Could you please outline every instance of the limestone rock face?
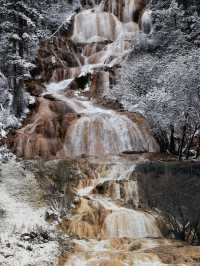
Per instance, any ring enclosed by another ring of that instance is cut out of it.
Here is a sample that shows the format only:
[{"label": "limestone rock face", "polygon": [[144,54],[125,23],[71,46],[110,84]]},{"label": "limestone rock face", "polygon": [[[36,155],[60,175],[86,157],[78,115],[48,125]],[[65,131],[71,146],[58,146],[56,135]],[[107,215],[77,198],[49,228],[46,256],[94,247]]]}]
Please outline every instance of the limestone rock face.
[{"label": "limestone rock face", "polygon": [[37,107],[34,113],[30,116],[28,120],[28,124],[24,127],[18,130],[15,139],[8,144],[15,148],[14,149],[18,157],[22,156],[29,159],[40,157],[46,159],[54,157],[57,153],[62,147],[63,139],[70,124],[77,116],[71,109],[61,102],[47,99],[41,97],[38,100]]}]

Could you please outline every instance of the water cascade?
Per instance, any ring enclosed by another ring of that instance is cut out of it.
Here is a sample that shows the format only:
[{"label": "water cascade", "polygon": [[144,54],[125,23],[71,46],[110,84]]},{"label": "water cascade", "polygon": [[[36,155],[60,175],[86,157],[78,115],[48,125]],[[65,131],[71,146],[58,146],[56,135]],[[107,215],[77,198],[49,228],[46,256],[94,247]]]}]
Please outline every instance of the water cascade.
[{"label": "water cascade", "polygon": [[[27,125],[19,129],[12,145],[17,155],[25,157],[29,159],[37,157],[47,158],[58,157],[56,158],[75,157],[85,155],[93,155],[118,154],[126,152],[158,152],[159,148],[151,133],[151,130],[146,120],[140,114],[132,114],[121,111],[120,106],[111,99],[108,107],[114,107],[115,111],[101,106],[102,104],[106,105],[105,97],[109,98],[114,84],[118,75],[118,67],[130,48],[139,27],[137,23],[133,21],[130,15],[136,11],[142,14],[144,6],[141,1],[131,1],[125,0],[122,6],[119,1],[106,1],[94,2],[91,9],[83,9],[72,18],[72,32],[70,37],[55,37],[53,41],[42,44],[38,53],[38,60],[41,71],[41,78],[47,81],[41,92],[31,89],[33,94],[37,94],[37,110],[30,115]],[[146,18],[143,24],[149,24]],[[49,60],[53,66],[49,66]]]},{"label": "water cascade", "polygon": [[[152,248],[160,245],[160,241],[164,244],[162,236],[162,226],[160,227],[162,220],[158,215],[151,211],[146,211],[138,209],[139,197],[138,193],[137,180],[133,178],[135,166],[138,161],[116,158],[106,166],[103,162],[98,161],[99,165],[96,174],[86,179],[80,180],[77,189],[77,197],[75,206],[70,217],[66,217],[61,223],[61,227],[68,235],[75,236],[80,240],[74,240],[74,248],[72,253],[65,262],[64,266],[92,265],[97,266],[106,265],[111,266],[120,265],[146,265],[163,265],[158,257],[152,253],[144,253],[144,249]],[[136,248],[136,252],[132,251]]]},{"label": "water cascade", "polygon": [[[83,114],[81,118],[70,126],[68,132],[65,139],[64,148],[65,153],[72,157],[78,156],[82,154],[93,155],[118,154],[128,151],[142,152],[146,151],[153,152],[155,151],[157,147],[155,142],[153,138],[149,138],[148,133],[139,129],[138,125],[132,121],[124,115],[120,115],[112,111],[108,111],[100,108],[96,108],[89,103],[86,108],[82,110]],[[77,102],[78,108],[79,110],[81,106],[81,103]],[[84,102],[83,106],[85,107],[87,102]]]},{"label": "water cascade", "polygon": [[115,211],[106,218],[105,223],[105,235],[106,235],[111,238],[115,238],[117,237],[121,238],[126,237],[138,238],[151,237],[160,237],[161,235],[158,229],[155,225],[156,225],[155,219],[150,215],[146,214],[142,212],[132,210],[128,210],[124,208],[122,208],[116,211]]},{"label": "water cascade", "polygon": [[[63,265],[70,266],[108,266],[143,265],[162,265],[157,257],[150,253],[146,254],[130,252],[125,243],[127,240],[131,246],[132,241],[148,242],[148,238],[161,238],[162,236],[158,223],[159,218],[153,212],[149,212],[139,209],[139,197],[136,179],[131,178],[135,165],[138,161],[139,154],[136,160],[122,159],[124,155],[149,152],[159,152],[159,147],[151,132],[148,122],[139,114],[125,112],[118,104],[111,100],[109,108],[106,104],[105,96],[109,95],[118,74],[118,68],[121,62],[128,52],[135,35],[139,28],[137,16],[142,17],[145,1],[133,0],[116,1],[81,1],[82,9],[72,20],[72,32],[70,36],[57,37],[50,43],[46,42],[40,47],[38,60],[41,70],[41,75],[46,81],[40,94],[36,89],[31,91],[37,96],[37,105],[24,126],[18,130],[14,140],[14,150],[20,156],[30,159],[41,157],[45,159],[58,158],[76,158],[81,156],[101,158],[108,156],[115,162],[110,164],[106,173],[99,173],[97,177],[85,180],[80,180],[76,193],[78,198],[70,216],[63,219],[60,227],[71,236],[78,236],[79,240],[74,239],[75,249]],[[142,24],[148,24],[148,18],[146,14]],[[120,247],[111,247],[116,240]],[[49,58],[49,51],[54,51]],[[48,66],[50,60],[52,67]]]}]

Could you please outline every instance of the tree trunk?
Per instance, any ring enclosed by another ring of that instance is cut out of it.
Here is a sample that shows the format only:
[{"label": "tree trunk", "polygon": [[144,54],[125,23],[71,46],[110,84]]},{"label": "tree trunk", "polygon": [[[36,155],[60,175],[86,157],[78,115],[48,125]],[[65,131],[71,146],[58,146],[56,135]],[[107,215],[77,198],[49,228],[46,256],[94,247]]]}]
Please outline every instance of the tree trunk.
[{"label": "tree trunk", "polygon": [[187,129],[186,125],[184,125],[182,131],[182,137],[179,149],[179,155],[178,159],[181,160],[182,158],[183,147],[184,145],[186,134],[186,129]]},{"label": "tree trunk", "polygon": [[165,153],[167,151],[169,144],[169,143],[166,132],[161,129],[159,129],[159,131],[157,135],[156,136],[158,142],[160,146],[160,149],[161,153]]},{"label": "tree trunk", "polygon": [[195,128],[189,141],[187,149],[186,159],[188,160],[191,146],[192,146],[193,141],[195,134],[197,131],[197,126],[195,126]]},{"label": "tree trunk", "polygon": [[200,154],[200,134],[198,137],[198,144],[197,149],[196,158],[197,160]]},{"label": "tree trunk", "polygon": [[171,134],[170,135],[170,140],[169,149],[170,153],[174,154],[175,152],[175,148],[174,133],[174,127],[172,124],[170,127]]},{"label": "tree trunk", "polygon": [[24,108],[23,95],[23,80],[17,80],[16,74],[13,81],[13,101],[12,105],[15,116],[19,118],[20,117],[22,113]]}]

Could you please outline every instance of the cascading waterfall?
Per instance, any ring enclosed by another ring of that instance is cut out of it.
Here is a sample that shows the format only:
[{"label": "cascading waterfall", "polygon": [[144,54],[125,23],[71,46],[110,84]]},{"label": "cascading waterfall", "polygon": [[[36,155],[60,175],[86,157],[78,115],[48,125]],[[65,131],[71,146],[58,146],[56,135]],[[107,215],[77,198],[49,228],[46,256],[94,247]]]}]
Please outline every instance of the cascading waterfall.
[{"label": "cascading waterfall", "polygon": [[69,153],[69,156],[74,157],[78,156],[82,154],[95,155],[115,154],[119,154],[123,152],[130,151],[142,152],[147,151],[151,152],[155,151],[156,147],[155,141],[153,139],[149,139],[147,134],[139,129],[136,123],[133,122],[125,116],[116,114],[113,112],[104,112],[102,109],[101,112],[87,115],[82,117],[69,128],[69,133],[66,137],[65,146],[66,153]]},{"label": "cascading waterfall", "polygon": [[70,126],[66,135],[64,143],[64,149],[60,152],[70,157],[76,157],[82,155],[102,156],[108,154],[116,155],[125,152],[154,152],[158,150],[158,146],[154,138],[145,130],[130,119],[125,115],[118,113],[114,111],[105,109],[97,106],[90,101],[85,99],[81,100],[80,98],[68,98],[63,93],[63,88],[70,84],[71,80],[64,80],[57,84],[54,83],[47,86],[47,93],[51,93],[55,98],[64,102],[76,113],[78,113],[81,117]]},{"label": "cascading waterfall", "polygon": [[[97,237],[101,239],[127,238],[138,239],[149,237],[157,238],[162,236],[156,220],[153,214],[118,206],[115,202],[122,201],[126,201],[130,203],[130,198],[134,207],[138,207],[139,199],[137,185],[137,181],[129,179],[135,167],[132,163],[126,165],[119,163],[111,166],[107,174],[99,175],[97,179],[91,179],[86,182],[82,182],[77,190],[77,194],[80,199],[80,205],[75,212],[76,213],[68,223],[68,232],[82,237],[93,238]],[[76,157],[81,155],[85,155],[101,157],[107,155],[116,155],[126,152],[145,152],[143,151],[153,152],[157,151],[157,145],[153,137],[150,137],[148,132],[140,127],[133,121],[125,115],[114,111],[99,107],[86,99],[74,98],[67,99],[64,94],[54,91],[53,92],[54,97],[66,102],[74,111],[80,115],[80,118],[72,123],[66,135],[63,148],[62,153],[70,157]],[[94,65],[83,66],[83,70],[93,69],[95,65],[108,63],[113,66],[123,54],[127,51],[128,47],[125,41],[129,33],[129,38],[132,38],[137,28],[132,21],[130,24],[131,11],[135,5],[134,1],[126,1],[126,4],[123,16],[127,24],[123,24],[111,13],[103,12],[96,8],[96,11],[87,10],[82,12],[75,17],[74,28],[74,32],[72,36],[73,41],[79,43],[86,43],[87,47],[84,52],[88,57],[84,56],[85,65],[92,61]],[[87,266],[114,265],[143,265],[142,262],[153,263],[159,263],[156,265],[161,265],[159,259],[150,256],[136,257],[129,258],[129,262],[120,262],[119,258],[113,263],[109,254],[104,254],[109,251],[103,248],[102,258],[95,258],[95,254],[91,255],[92,252],[90,247],[90,259],[87,255],[87,248],[84,243],[84,252],[80,252],[68,259],[65,266],[74,266],[83,265]],[[106,42],[104,41],[113,42],[100,52],[96,53],[97,43]],[[96,244],[96,248],[100,253],[105,239]],[[99,190],[104,187],[108,188],[102,193],[106,193],[107,197],[103,194],[99,195]],[[112,13],[117,9],[117,4],[112,2]],[[112,64],[109,58],[115,56],[115,58]],[[123,186],[123,198],[121,193]],[[90,46],[90,44],[95,43],[95,45]],[[103,4],[100,5],[104,9]]]},{"label": "cascading waterfall", "polygon": [[[157,246],[156,240],[150,240],[150,238],[162,238],[161,232],[157,224],[157,217],[151,212],[146,212],[122,207],[118,205],[118,199],[122,200],[120,193],[117,200],[111,193],[108,199],[108,191],[99,194],[102,189],[98,192],[98,187],[104,188],[109,190],[109,186],[112,182],[124,184],[124,182],[130,183],[134,182],[131,193],[131,197],[138,201],[137,181],[130,180],[135,168],[134,162],[128,161],[124,164],[118,160],[105,168],[102,165],[102,173],[100,169],[95,179],[88,179],[86,183],[81,181],[76,193],[80,199],[80,203],[69,223],[69,233],[84,239],[86,238],[90,240],[74,240],[75,247],[74,250],[75,254],[70,255],[64,266],[76,266],[80,265],[93,266],[109,265],[107,266],[130,265],[163,265],[157,256],[153,254],[147,254],[139,252],[134,253],[129,251],[126,246],[123,246],[124,241],[135,241],[137,240],[150,247]],[[114,243],[118,243],[116,248]]]},{"label": "cascading waterfall", "polygon": [[[29,158],[36,156],[49,157],[53,155],[58,158],[75,158],[82,156],[101,158],[108,155],[112,157],[136,153],[153,152],[159,151],[158,145],[151,133],[150,128],[141,116],[124,112],[111,110],[98,105],[96,95],[102,91],[100,98],[104,95],[109,93],[111,76],[109,71],[117,69],[118,65],[127,53],[131,46],[130,40],[134,39],[134,35],[139,29],[138,24],[132,21],[132,16],[137,6],[139,1],[125,0],[123,8],[118,0],[114,1],[88,1],[93,5],[92,9],[83,10],[74,16],[73,31],[70,41],[82,50],[80,54],[75,54],[74,48],[72,54],[75,58],[77,66],[54,70],[50,79],[50,83],[46,85],[46,91],[40,95],[38,113],[32,123],[19,130],[19,137],[16,142],[16,149],[19,154]],[[87,244],[81,240],[74,243],[82,247],[77,248],[77,254],[72,254],[66,262],[65,266],[112,266],[141,265],[142,261],[149,263],[153,262],[160,263],[158,259],[150,255],[128,254],[126,259],[119,251],[110,252],[107,247],[103,247],[106,240],[108,244],[115,240],[123,242],[127,239],[162,238],[155,215],[138,209],[139,201],[139,195],[137,185],[137,180],[131,180],[131,176],[134,170],[135,162],[127,160],[125,164],[119,161],[111,164],[108,172],[100,175],[95,179],[81,181],[77,188],[78,201],[70,217],[67,217],[66,225],[68,234],[75,235],[80,238],[88,238]],[[82,92],[76,90],[78,81],[85,78],[87,83]],[[95,247],[88,247],[89,243],[94,243],[95,240]],[[97,251],[101,253],[101,258],[96,257]],[[59,119],[61,125],[56,124]]]},{"label": "cascading waterfall", "polygon": [[[75,243],[84,247],[83,251],[78,247],[79,252],[69,258],[65,265],[68,266],[133,265],[144,265],[141,263],[159,263],[155,265],[161,265],[158,258],[148,255],[139,256],[135,255],[122,262],[120,258],[116,258],[113,263],[107,248],[103,247],[105,240],[120,239],[129,238],[133,239],[158,238],[162,237],[156,218],[153,214],[138,210],[129,209],[117,204],[126,202],[137,208],[139,203],[139,196],[136,180],[129,180],[135,168],[135,163],[131,162],[124,164],[119,162],[109,166],[109,172],[103,174],[99,174],[97,178],[81,182],[77,189],[77,193],[80,203],[71,219],[67,223],[67,227],[68,233],[77,235],[81,238],[88,238],[91,242],[95,237],[102,240],[95,242],[96,251],[101,252],[103,251],[102,258],[95,258],[95,251],[90,247],[88,251],[91,255],[87,255],[87,245],[81,240]],[[98,106],[86,98],[74,96],[69,98],[65,92],[72,81],[72,79],[57,83],[47,85],[47,93],[49,93],[56,99],[66,103],[75,113],[79,114],[79,118],[71,123],[65,136],[63,149],[59,153],[68,157],[75,158],[82,155],[101,157],[108,155],[117,155],[128,152],[154,152],[158,150],[157,143],[147,130],[140,126],[124,114]],[[80,69],[80,76],[86,73],[94,73],[101,65],[112,67],[120,61],[129,49],[128,41],[134,38],[135,31],[138,31],[138,26],[130,19],[136,4],[134,1],[125,1],[125,6],[122,14],[121,21],[114,15],[118,7],[118,2],[114,1],[110,4],[111,12],[104,12],[107,1],[103,1],[99,6],[93,3],[94,10],[84,10],[75,16],[74,23],[74,28],[72,38],[73,42],[80,44],[84,44],[85,47],[82,54],[84,59],[84,64]],[[105,72],[106,75],[100,83],[103,87],[104,91],[108,92],[109,88],[109,75]],[[102,49],[96,45],[101,44],[105,42],[109,43]]]},{"label": "cascading waterfall", "polygon": [[155,237],[161,237],[161,234],[159,230],[156,226],[156,222],[154,217],[149,214],[144,213],[139,211],[129,210],[125,208],[119,208],[118,210],[114,211],[109,215],[107,217],[104,224],[105,228],[105,235],[109,237],[110,238],[114,238],[118,237],[120,238],[127,237],[134,238]]},{"label": "cascading waterfall", "polygon": [[[117,70],[119,65],[131,47],[132,40],[134,40],[135,33],[139,30],[138,24],[132,21],[130,17],[125,19],[119,17],[119,13],[122,11],[131,15],[138,6],[140,1],[131,1],[125,0],[123,5],[118,0],[114,1],[105,1],[103,11],[97,7],[103,4],[101,1],[95,2],[95,7],[91,9],[82,9],[79,13],[74,16],[72,29],[73,29],[70,39],[54,41],[58,46],[53,54],[53,61],[57,59],[56,51],[60,52],[61,49],[69,48],[70,60],[74,59],[73,65],[68,67],[63,64],[58,68],[53,68],[49,82],[46,86],[46,92],[39,96],[38,103],[39,103],[38,112],[30,119],[31,123],[19,130],[14,145],[14,149],[18,156],[23,156],[27,158],[43,157],[47,159],[53,157],[61,158],[83,156],[81,155],[98,156],[103,156],[108,154],[117,155],[121,153],[148,152],[159,152],[159,147],[152,135],[148,123],[139,114],[135,114],[135,117],[122,113],[97,106],[96,102],[103,102],[105,96],[112,95],[112,86],[115,81],[118,74]],[[70,111],[74,115],[67,115]],[[84,0],[82,4],[84,8]]]}]

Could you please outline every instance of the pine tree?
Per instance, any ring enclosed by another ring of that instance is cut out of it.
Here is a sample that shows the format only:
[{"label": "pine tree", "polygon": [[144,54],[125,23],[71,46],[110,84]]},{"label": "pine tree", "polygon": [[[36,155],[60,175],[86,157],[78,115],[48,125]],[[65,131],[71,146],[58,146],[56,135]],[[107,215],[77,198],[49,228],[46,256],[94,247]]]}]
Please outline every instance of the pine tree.
[{"label": "pine tree", "polygon": [[34,66],[29,62],[29,58],[31,42],[36,25],[34,20],[36,20],[38,15],[35,9],[31,8],[27,5],[27,1],[20,1],[10,0],[8,1],[0,1],[1,11],[0,9],[2,15],[0,27],[4,37],[2,41],[3,41],[3,49],[1,50],[3,61],[2,63],[4,72],[8,74],[9,79],[11,88],[13,92],[13,110],[15,115],[19,117],[23,111],[23,81],[25,77],[29,75],[29,69]]},{"label": "pine tree", "polygon": [[32,63],[40,39],[50,36],[72,9],[72,8],[68,1],[64,0],[43,0],[39,1],[27,0],[0,0],[0,15],[1,13],[0,22],[0,67],[3,73],[8,77],[10,86],[13,93],[13,111],[15,115],[19,117],[23,111],[24,106],[23,97],[23,80],[30,77],[30,71],[34,66]]}]

